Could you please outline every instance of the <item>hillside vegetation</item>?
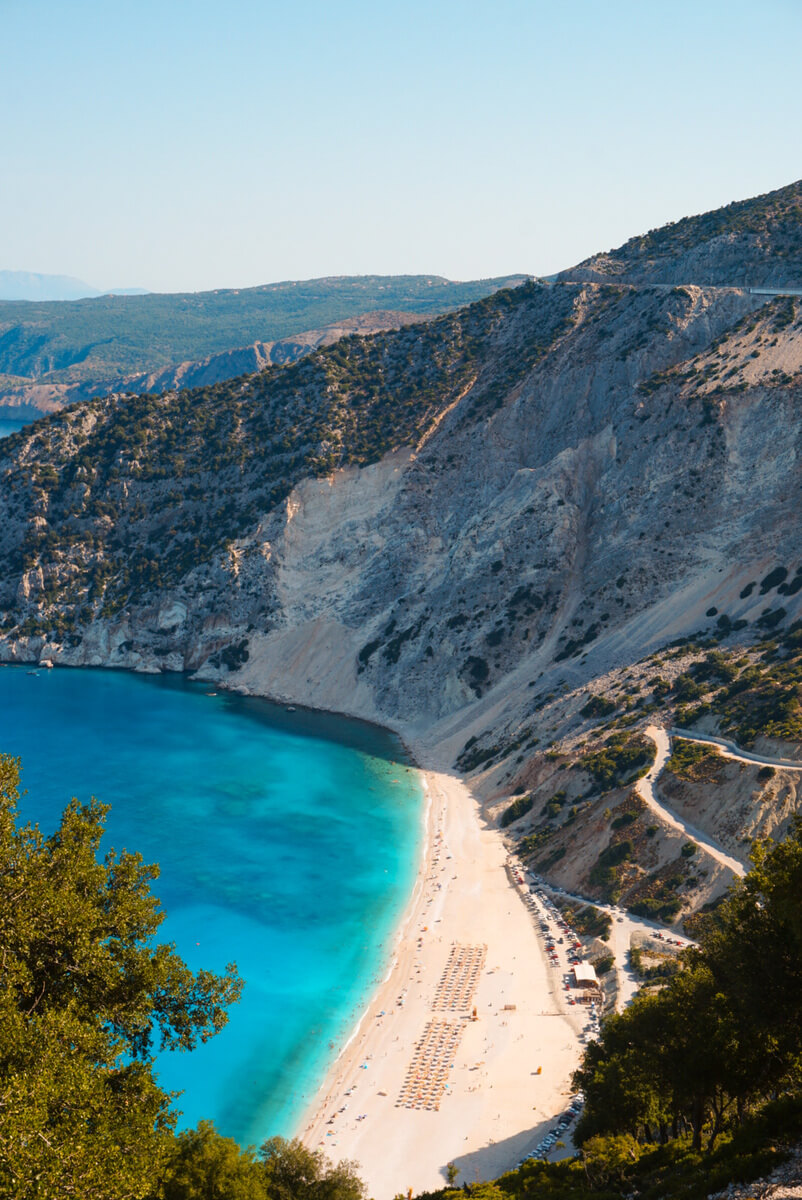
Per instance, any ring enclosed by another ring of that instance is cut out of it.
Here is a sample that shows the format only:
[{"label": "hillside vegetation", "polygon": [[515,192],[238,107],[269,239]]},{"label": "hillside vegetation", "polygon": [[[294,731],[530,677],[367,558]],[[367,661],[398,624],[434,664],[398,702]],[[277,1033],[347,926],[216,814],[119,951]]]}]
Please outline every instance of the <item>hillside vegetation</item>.
[{"label": "hillside vegetation", "polygon": [[465,304],[522,280],[522,276],[460,283],[433,276],[360,276],[284,282],[250,288],[179,294],[109,295],[79,301],[41,302],[0,302],[0,373],[12,393],[23,384],[84,384],[99,393],[109,391],[129,374],[150,373],[259,342],[272,342],[377,310],[391,310],[419,314],[436,314]]},{"label": "hillside vegetation", "polygon": [[685,218],[631,239],[621,247],[588,259],[562,274],[559,278],[581,280],[616,278],[642,283],[689,283],[723,286],[770,286],[802,288],[802,180],[783,188],[699,215]]},{"label": "hillside vegetation", "polygon": [[[370,338],[349,338],[296,364],[210,388],[152,397],[118,397],[94,401],[42,421],[3,443],[3,532],[0,536],[0,590],[8,630],[20,578],[34,571],[36,598],[25,631],[70,631],[100,615],[108,617],[181,579],[276,508],[302,478],[375,462],[392,450],[419,442],[437,418],[470,387],[475,412],[489,411],[571,321],[574,295],[528,284],[422,326]],[[499,340],[516,334],[527,344],[525,352],[505,355]]]}]

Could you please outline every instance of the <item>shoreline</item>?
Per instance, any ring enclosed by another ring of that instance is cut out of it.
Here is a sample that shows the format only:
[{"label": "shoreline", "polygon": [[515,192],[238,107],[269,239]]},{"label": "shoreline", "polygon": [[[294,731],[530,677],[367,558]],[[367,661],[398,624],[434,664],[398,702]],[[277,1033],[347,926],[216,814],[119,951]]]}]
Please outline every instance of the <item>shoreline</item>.
[{"label": "shoreline", "polygon": [[[376,720],[262,695],[251,686],[210,684],[229,695],[351,720],[393,736],[408,758],[406,766],[418,772],[424,796],[417,870],[411,893],[390,939],[386,970],[355,1013],[353,1027],[294,1126],[293,1134],[334,1161],[353,1160],[372,1200],[392,1200],[399,1192],[435,1190],[446,1186],[445,1166],[453,1161],[458,1169],[458,1185],[496,1177],[530,1153],[568,1101],[571,1073],[581,1058],[578,1030],[561,1003],[558,985],[525,901],[505,869],[508,852],[499,830],[484,821],[481,806],[461,777],[423,764],[430,756],[429,749]],[[433,1025],[454,1030],[441,1087],[432,1107],[403,1103],[402,1092],[425,1033]],[[470,1002],[449,1013],[437,1001],[438,988],[454,945],[481,950],[482,958]],[[187,672],[164,672],[184,678]]]},{"label": "shoreline", "polygon": [[[505,868],[507,851],[498,831],[483,824],[480,807],[464,782],[453,775],[419,767],[426,797],[425,834],[415,885],[396,932],[389,969],[373,993],[300,1122],[296,1134],[309,1148],[322,1150],[332,1161],[354,1160],[373,1200],[391,1200],[398,1192],[432,1190],[446,1186],[445,1166],[453,1160],[459,1169],[458,1183],[490,1178],[515,1165],[536,1143],[568,1099],[571,1072],[579,1062],[578,1034],[560,1007],[553,975],[531,918]],[[410,1103],[410,1066],[424,1033],[433,1026],[453,1031],[444,1081],[430,1108]],[[443,1009],[438,990],[454,944],[473,948],[483,957],[474,993],[451,1011]]]}]

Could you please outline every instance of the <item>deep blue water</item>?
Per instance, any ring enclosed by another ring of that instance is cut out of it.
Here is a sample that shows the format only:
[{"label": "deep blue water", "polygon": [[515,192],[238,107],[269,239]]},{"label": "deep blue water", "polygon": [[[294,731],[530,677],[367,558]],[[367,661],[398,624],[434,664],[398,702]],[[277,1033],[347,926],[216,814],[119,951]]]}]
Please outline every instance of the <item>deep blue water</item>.
[{"label": "deep blue water", "polygon": [[112,805],[106,844],[137,851],[162,867],[154,889],[168,915],[158,940],[173,940],[190,967],[220,970],[233,959],[247,984],[224,1032],[192,1053],[160,1056],[159,1081],[170,1090],[181,1090],[182,1126],[210,1117],[222,1132],[248,1145],[275,1133],[292,1134],[333,1055],[332,1043],[341,1044],[387,959],[392,934],[413,886],[421,825],[422,797],[418,774],[405,765],[402,748],[390,734],[362,723],[305,712],[291,713],[265,702],[223,694],[214,697],[180,677],[150,677],[100,670],[0,668],[0,750],[21,756],[26,794],[20,804],[21,815],[51,832],[68,797],[94,795]]},{"label": "deep blue water", "polygon": [[4,419],[0,418],[0,439],[5,437],[21,429],[30,422],[21,420]]}]

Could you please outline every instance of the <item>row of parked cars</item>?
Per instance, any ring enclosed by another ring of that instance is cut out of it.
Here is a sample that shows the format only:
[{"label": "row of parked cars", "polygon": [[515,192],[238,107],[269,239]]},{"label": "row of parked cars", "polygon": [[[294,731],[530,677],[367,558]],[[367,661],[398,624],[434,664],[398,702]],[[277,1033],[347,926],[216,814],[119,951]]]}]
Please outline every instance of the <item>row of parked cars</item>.
[{"label": "row of parked cars", "polygon": [[582,1093],[577,1093],[572,1099],[570,1106],[558,1119],[557,1125],[547,1133],[535,1149],[523,1158],[517,1165],[519,1167],[529,1160],[537,1159],[545,1161],[551,1151],[572,1123],[580,1115],[584,1101]]}]

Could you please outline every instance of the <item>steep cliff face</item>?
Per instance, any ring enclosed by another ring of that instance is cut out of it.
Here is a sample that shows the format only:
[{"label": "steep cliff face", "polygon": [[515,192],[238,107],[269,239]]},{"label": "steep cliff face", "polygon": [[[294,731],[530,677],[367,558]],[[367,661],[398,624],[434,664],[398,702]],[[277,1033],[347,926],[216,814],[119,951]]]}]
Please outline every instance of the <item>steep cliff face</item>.
[{"label": "steep cliff face", "polygon": [[[757,631],[792,621],[802,600],[802,585],[784,585],[782,605],[753,581],[802,566],[799,523],[802,359],[802,299],[753,295],[740,288],[561,282],[518,286],[436,320],[367,338],[347,337],[295,364],[199,389],[147,397],[111,396],[54,415],[3,443],[0,468],[0,656],[9,659],[190,671],[240,688],[382,720],[430,743],[441,762],[453,763],[468,741],[514,749],[546,743],[569,717],[549,711],[548,695],[579,695],[586,685],[694,630]],[[668,253],[681,231],[682,253],[713,254],[715,238],[743,235],[735,216],[774,262],[784,258],[797,185],[739,209],[696,219],[644,240]]]},{"label": "steep cliff face", "polygon": [[[286,403],[297,421],[303,396],[337,396],[320,440],[293,476],[286,468],[301,443],[277,456],[255,440],[266,400],[262,392],[247,413],[244,395],[194,396],[192,407],[219,405],[218,415],[235,413],[232,458],[221,442],[218,475],[207,471],[212,434],[169,432],[174,400],[154,403],[145,433],[125,423],[139,411],[131,400],[97,402],[13,438],[2,464],[3,656],[200,672],[257,691],[377,718],[440,742],[453,756],[471,732],[495,728],[511,738],[534,694],[566,680],[575,684],[703,624],[709,607],[751,620],[765,608],[765,598],[738,599],[744,585],[768,564],[802,561],[799,528],[799,352],[802,311],[793,299],[764,300],[733,289],[661,289],[564,285],[506,294],[441,326],[410,331],[395,391],[386,364],[374,424],[406,403],[411,417],[352,465],[337,468],[320,450],[349,426],[380,369],[400,335],[389,335],[380,352],[349,368],[347,359],[309,359]],[[441,359],[418,409],[410,401],[416,346],[420,363]],[[142,554],[140,575],[120,574],[120,564]],[[171,452],[183,473],[155,471]],[[282,394],[269,410],[272,448]],[[280,466],[285,493],[268,502]],[[368,436],[357,420],[349,444]]]},{"label": "steep cliff face", "polygon": [[630,240],[616,250],[597,255],[562,273],[558,278],[582,281],[626,280],[630,282],[673,285],[692,283],[711,286],[764,287],[802,289],[802,181],[749,200],[736,202],[715,211],[684,219]]}]

